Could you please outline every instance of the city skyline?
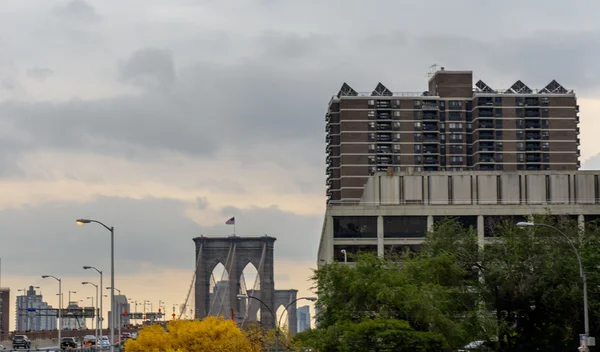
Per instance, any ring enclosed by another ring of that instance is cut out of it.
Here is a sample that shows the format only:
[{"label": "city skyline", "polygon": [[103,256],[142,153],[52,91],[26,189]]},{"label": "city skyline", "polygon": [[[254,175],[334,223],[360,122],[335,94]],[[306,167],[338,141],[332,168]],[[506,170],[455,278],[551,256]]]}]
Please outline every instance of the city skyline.
[{"label": "city skyline", "polygon": [[[194,236],[229,236],[233,229],[224,222],[235,215],[237,233],[242,236],[275,236],[278,240],[275,252],[275,289],[298,288],[298,295],[309,296],[325,208],[325,170],[324,113],[330,96],[346,81],[351,87],[373,87],[380,81],[393,91],[427,90],[425,79],[429,66],[436,63],[449,69],[471,69],[491,87],[510,87],[518,78],[531,87],[544,87],[552,78],[576,92],[581,112],[581,159],[583,169],[600,169],[600,144],[592,135],[599,127],[600,100],[596,98],[600,83],[596,61],[600,27],[594,16],[600,4],[575,7],[563,2],[534,1],[519,5],[520,11],[500,3],[483,6],[472,0],[459,5],[436,0],[426,4],[383,1],[372,7],[356,1],[254,2],[127,1],[58,1],[8,0],[3,3],[0,28],[13,35],[2,38],[3,51],[0,55],[0,121],[2,128],[0,159],[0,186],[5,192],[0,204],[2,286],[12,288],[10,324],[14,324],[14,298],[19,287],[40,286],[51,306],[57,306],[57,283],[40,279],[44,273],[63,279],[63,291],[77,290],[77,300],[94,295],[94,287],[82,287],[81,281],[98,282],[98,276],[81,268],[90,264],[104,271],[106,284],[110,274],[109,239],[103,228],[77,227],[74,219],[88,216],[115,227],[116,287],[133,300],[165,301],[168,312],[174,304],[183,304],[193,276]],[[110,301],[104,298],[105,318]]]}]

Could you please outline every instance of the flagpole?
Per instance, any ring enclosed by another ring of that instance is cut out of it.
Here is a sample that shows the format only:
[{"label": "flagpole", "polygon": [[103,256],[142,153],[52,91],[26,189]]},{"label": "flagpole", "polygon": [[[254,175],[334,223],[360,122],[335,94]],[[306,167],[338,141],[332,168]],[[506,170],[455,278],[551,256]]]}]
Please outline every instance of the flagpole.
[{"label": "flagpole", "polygon": [[235,221],[234,219],[233,228],[233,234],[235,237],[236,233]]}]

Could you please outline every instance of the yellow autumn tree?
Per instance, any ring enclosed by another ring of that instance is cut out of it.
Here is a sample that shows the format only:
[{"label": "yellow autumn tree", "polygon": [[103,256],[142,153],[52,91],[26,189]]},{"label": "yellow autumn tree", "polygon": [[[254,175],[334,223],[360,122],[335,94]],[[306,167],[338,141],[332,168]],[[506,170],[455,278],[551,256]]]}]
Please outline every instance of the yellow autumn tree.
[{"label": "yellow autumn tree", "polygon": [[140,331],[136,340],[130,340],[125,343],[125,352],[201,352],[205,351],[216,352],[229,352],[233,351],[246,352],[252,352],[257,350],[256,343],[249,340],[242,332],[233,321],[215,317],[207,317],[201,321],[175,320],[167,324],[168,333],[163,327],[157,325],[145,327]]}]

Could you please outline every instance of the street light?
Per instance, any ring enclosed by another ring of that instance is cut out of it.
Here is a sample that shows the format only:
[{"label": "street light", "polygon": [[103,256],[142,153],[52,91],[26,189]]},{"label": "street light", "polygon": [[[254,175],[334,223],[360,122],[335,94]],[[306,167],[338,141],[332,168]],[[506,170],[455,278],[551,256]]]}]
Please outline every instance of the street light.
[{"label": "street light", "polygon": [[[122,309],[122,305],[123,304],[119,303],[118,314],[118,335],[119,343],[121,340],[121,327],[122,323],[121,321]],[[117,310],[115,305],[115,310],[112,311],[112,319],[114,323],[114,317]],[[114,290],[118,291],[120,297],[121,295],[122,297],[121,290],[115,288],[114,287]],[[111,287],[106,287],[106,289],[111,289]],[[112,289],[111,292],[114,292]]]},{"label": "street light", "polygon": [[584,318],[585,340],[585,347],[584,351],[589,351],[588,345],[589,329],[588,303],[587,282],[587,278],[585,272],[584,273],[580,255],[577,249],[574,244],[568,236],[563,232],[557,228],[553,226],[545,224],[538,224],[531,222],[518,222],[517,225],[519,227],[544,227],[552,229],[559,233],[570,245],[577,258],[579,266],[580,276],[583,282]]},{"label": "street light", "polygon": [[[283,314],[287,312],[289,307],[293,304],[300,300],[304,299],[313,302],[317,301],[317,297],[301,297],[296,299],[291,302],[286,306],[285,307],[280,316],[278,323],[276,327],[276,337],[279,333],[279,327],[281,323],[281,319],[283,318]],[[278,343],[279,339],[277,337],[276,342],[276,351],[279,351],[279,347]]]},{"label": "street light", "polygon": [[[111,249],[111,287],[114,287],[114,281],[115,277],[114,272],[114,227],[109,227],[103,223],[97,220],[87,219],[82,218],[75,221],[78,225],[82,225],[92,223],[96,223],[102,226],[107,229],[110,233]],[[110,328],[111,342],[111,352],[114,352],[114,327],[115,323],[114,318],[114,313],[111,316]],[[111,311],[115,312],[114,311],[114,290],[111,290]]]},{"label": "street light", "polygon": [[69,289],[68,294],[68,299],[67,306],[69,306],[71,302],[71,293],[75,294],[78,292],[74,291],[70,291]]},{"label": "street light", "polygon": [[344,263],[347,263],[347,251],[344,249],[342,249],[341,252],[344,256]]},{"label": "street light", "polygon": [[[96,309],[100,308],[99,309],[99,313],[97,316],[97,326],[99,321],[100,331],[102,331],[103,325],[103,296],[99,297],[100,303],[99,308],[98,305],[98,294],[97,292]],[[103,272],[95,267],[91,266],[83,266],[84,271],[85,270],[94,270],[99,273],[100,277],[100,286],[98,287],[103,287]]]},{"label": "street light", "polygon": [[[96,335],[96,341],[101,341],[101,340],[100,336],[102,335],[99,331],[98,314],[96,314],[96,327],[95,331]],[[95,284],[90,282],[82,282],[83,285],[91,285],[95,287],[96,291],[96,307],[98,307],[98,285]]]},{"label": "street light", "polygon": [[59,301],[58,322],[58,339],[59,345],[61,340],[62,320],[62,280],[52,275],[42,275],[43,280],[44,279],[48,278],[52,278],[58,281],[59,289],[59,294],[58,292],[59,297]]},{"label": "street light", "polygon": [[[268,310],[272,317],[274,322],[276,322],[276,316],[273,312],[271,308],[264,302],[260,299],[256,297],[247,295],[248,294],[238,294],[237,297],[239,300],[243,299],[247,299],[249,298],[254,299],[258,301],[265,306]],[[277,331],[275,335],[276,339],[276,348],[277,348],[279,344],[278,341],[278,336]]]}]

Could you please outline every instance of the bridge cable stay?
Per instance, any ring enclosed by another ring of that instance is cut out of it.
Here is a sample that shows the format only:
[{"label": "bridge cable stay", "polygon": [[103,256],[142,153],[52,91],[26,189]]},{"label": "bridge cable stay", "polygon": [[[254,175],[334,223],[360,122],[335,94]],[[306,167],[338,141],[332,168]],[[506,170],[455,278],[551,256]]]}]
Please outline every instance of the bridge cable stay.
[{"label": "bridge cable stay", "polygon": [[[230,292],[231,278],[229,277],[229,273],[230,273],[233,267],[235,260],[236,250],[237,244],[234,242],[230,248],[230,252],[232,248],[232,258],[230,262],[229,269],[225,268],[227,270],[228,274],[228,278],[226,288],[227,292]],[[223,297],[220,303],[219,308],[219,312],[222,311],[224,302],[225,300],[225,295],[223,295]],[[231,302],[231,297],[230,300]],[[229,307],[232,308],[234,307]]]},{"label": "bridge cable stay", "polygon": [[[210,304],[208,311],[208,315],[211,315],[214,306],[217,301],[219,295],[220,296],[221,295],[220,290],[217,288],[216,290],[217,294],[215,295],[214,296],[212,301]],[[229,272],[225,266],[224,265],[224,269],[221,275],[221,281],[223,281],[225,273],[227,273],[228,277],[227,283],[228,282],[226,289],[228,288],[229,280]],[[230,245],[226,259],[225,264],[225,265],[229,262],[232,252],[232,245]],[[216,281],[212,272],[211,273],[211,279],[213,280],[214,286],[215,287],[217,287],[217,282]],[[221,308],[219,308],[219,313],[221,310]],[[221,302],[225,299],[223,298],[224,299],[220,300]],[[209,295],[210,297],[210,293],[209,291]]]},{"label": "bridge cable stay", "polygon": [[186,297],[185,302],[180,310],[180,313],[178,319],[181,319],[187,308],[187,307],[195,281],[197,272],[200,264],[202,255],[203,243],[201,243],[196,264],[195,271],[194,271],[190,286]]},{"label": "bridge cable stay", "polygon": [[[260,283],[259,278],[260,280],[260,274],[264,265],[266,251],[267,249],[266,241],[263,245],[263,248],[259,264],[259,268],[257,268],[257,273],[253,287],[254,292],[256,292]],[[246,309],[243,320],[242,321],[242,326],[248,318],[248,317],[250,310],[251,305],[254,304],[253,300],[248,299],[246,305]],[[256,304],[261,304],[257,302],[256,302]]]}]

